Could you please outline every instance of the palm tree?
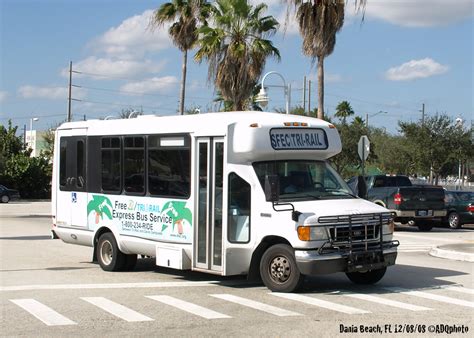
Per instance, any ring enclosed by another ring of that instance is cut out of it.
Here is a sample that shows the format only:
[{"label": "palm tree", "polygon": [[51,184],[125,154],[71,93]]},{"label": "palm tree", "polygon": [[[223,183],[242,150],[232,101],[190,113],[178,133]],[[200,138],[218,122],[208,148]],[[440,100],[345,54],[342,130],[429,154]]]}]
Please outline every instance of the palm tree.
[{"label": "palm tree", "polygon": [[[299,24],[300,32],[303,38],[303,50],[304,54],[312,58],[313,63],[317,61],[318,81],[318,118],[324,119],[324,59],[332,53],[334,49],[336,41],[336,33],[342,28],[344,21],[344,9],[346,0],[285,0],[296,8],[296,16]],[[356,11],[362,11],[362,20],[364,20],[365,8],[367,0],[353,0]]]},{"label": "palm tree", "polygon": [[174,22],[169,29],[169,34],[173,42],[183,53],[182,74],[180,98],[180,105],[179,110],[181,115],[184,115],[185,88],[186,84],[187,62],[187,58],[188,50],[193,48],[198,38],[197,30],[199,22],[205,23],[210,5],[206,0],[172,0],[171,2],[162,4],[159,8],[155,10],[150,22],[150,26],[154,29],[162,26],[168,22]]},{"label": "palm tree", "polygon": [[233,110],[243,110],[252,91],[263,71],[267,57],[272,56],[280,61],[280,53],[268,38],[277,31],[278,23],[273,16],[262,16],[267,7],[264,3],[254,7],[245,0],[217,0],[212,10],[213,26],[205,25],[199,29],[200,36],[198,41],[200,48],[195,56],[195,60],[201,63],[205,59],[209,64],[208,76],[209,81],[213,81],[225,100],[231,102]]},{"label": "palm tree", "polygon": [[342,28],[344,21],[344,14],[345,0],[287,0],[293,4],[296,10],[296,17],[299,25],[300,33],[303,38],[303,53],[312,58],[313,63],[317,62],[318,84],[318,118],[323,119],[324,115],[324,59],[332,53],[334,49],[336,41],[336,33]]},{"label": "palm tree", "polygon": [[339,103],[336,108],[335,116],[341,120],[344,125],[346,122],[346,118],[352,115],[354,115],[354,112],[349,102],[347,101],[343,101]]}]

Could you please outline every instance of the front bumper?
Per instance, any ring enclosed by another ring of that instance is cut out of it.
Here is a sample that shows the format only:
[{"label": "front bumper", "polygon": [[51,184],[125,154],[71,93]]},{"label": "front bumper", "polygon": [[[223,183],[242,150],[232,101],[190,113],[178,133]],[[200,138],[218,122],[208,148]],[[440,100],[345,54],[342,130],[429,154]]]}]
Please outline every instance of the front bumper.
[{"label": "front bumper", "polygon": [[297,265],[301,273],[305,275],[316,275],[333,273],[338,272],[346,272],[365,271],[378,269],[392,265],[394,265],[397,255],[397,251],[396,247],[399,245],[398,241],[393,241],[389,242],[385,242],[383,251],[378,250],[351,252],[345,252],[323,253],[319,250],[295,250],[295,256]]}]

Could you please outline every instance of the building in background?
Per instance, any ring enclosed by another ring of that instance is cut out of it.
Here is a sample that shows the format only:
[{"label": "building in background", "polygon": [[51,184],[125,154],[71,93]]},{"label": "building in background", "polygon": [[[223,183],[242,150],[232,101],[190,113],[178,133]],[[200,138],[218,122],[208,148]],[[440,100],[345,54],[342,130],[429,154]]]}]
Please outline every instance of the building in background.
[{"label": "building in background", "polygon": [[25,138],[26,148],[31,148],[32,150],[30,157],[31,156],[32,157],[39,156],[42,150],[45,150],[47,146],[45,139],[46,131],[28,130],[26,131],[25,132]]}]

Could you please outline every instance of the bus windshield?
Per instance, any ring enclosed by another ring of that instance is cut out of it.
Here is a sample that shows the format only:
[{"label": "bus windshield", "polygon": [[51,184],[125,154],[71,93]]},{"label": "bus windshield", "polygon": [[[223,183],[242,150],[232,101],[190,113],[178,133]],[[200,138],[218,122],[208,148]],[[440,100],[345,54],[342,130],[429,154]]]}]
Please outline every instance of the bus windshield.
[{"label": "bus windshield", "polygon": [[277,175],[279,179],[279,199],[287,201],[296,201],[322,199],[339,199],[356,198],[347,185],[334,169],[326,161],[290,160],[276,161],[256,162],[252,165],[264,190],[265,175]]}]

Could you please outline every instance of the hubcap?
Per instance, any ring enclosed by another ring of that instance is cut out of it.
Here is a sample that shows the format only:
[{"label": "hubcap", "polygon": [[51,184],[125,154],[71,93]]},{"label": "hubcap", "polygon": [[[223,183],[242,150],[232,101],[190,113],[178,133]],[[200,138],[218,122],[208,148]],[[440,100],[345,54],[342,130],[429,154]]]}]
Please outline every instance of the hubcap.
[{"label": "hubcap", "polygon": [[449,222],[451,226],[452,227],[457,227],[458,223],[458,216],[453,214],[452,215],[451,214],[449,218]]},{"label": "hubcap", "polygon": [[110,265],[113,259],[113,248],[110,242],[108,241],[104,241],[101,246],[100,251],[102,262],[106,265]]},{"label": "hubcap", "polygon": [[270,268],[270,272],[272,279],[279,283],[283,283],[287,281],[289,279],[291,272],[291,267],[289,262],[287,258],[283,256],[277,256],[271,261]]},{"label": "hubcap", "polygon": [[9,197],[5,195],[3,196],[2,197],[2,201],[3,203],[7,203],[9,201]]}]

